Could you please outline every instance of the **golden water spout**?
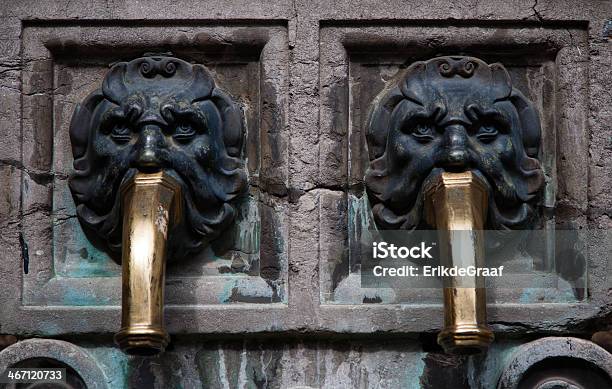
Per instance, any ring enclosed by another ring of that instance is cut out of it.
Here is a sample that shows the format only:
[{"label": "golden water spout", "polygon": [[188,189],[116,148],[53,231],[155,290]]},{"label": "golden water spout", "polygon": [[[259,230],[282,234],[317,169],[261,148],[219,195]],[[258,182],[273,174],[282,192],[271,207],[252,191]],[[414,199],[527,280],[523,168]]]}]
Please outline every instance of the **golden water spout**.
[{"label": "golden water spout", "polygon": [[168,231],[179,222],[182,216],[182,207],[180,187],[177,181],[162,171],[155,173],[137,173],[133,178],[122,185],[120,192],[122,198],[123,220],[122,253],[122,327],[115,337],[115,341],[127,354],[142,355],[152,355],[163,351],[168,343],[169,337],[163,325],[164,286]]},{"label": "golden water spout", "polygon": [[[488,203],[487,189],[481,178],[469,171],[458,173],[444,172],[425,187],[425,212],[428,223],[437,228],[442,266],[466,268],[469,266],[484,267],[484,240],[483,231]],[[495,337],[487,325],[486,312],[486,294],[483,276],[472,277],[446,277],[444,281],[444,327],[438,336],[438,342],[446,352],[457,354],[471,354],[486,350]]]}]

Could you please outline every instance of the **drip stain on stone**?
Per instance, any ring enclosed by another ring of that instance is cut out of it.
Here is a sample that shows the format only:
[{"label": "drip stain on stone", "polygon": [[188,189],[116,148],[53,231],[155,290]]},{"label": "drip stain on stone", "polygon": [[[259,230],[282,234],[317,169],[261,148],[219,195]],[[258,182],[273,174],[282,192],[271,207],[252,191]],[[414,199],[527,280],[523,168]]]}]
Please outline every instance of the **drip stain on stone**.
[{"label": "drip stain on stone", "polygon": [[22,232],[20,232],[19,235],[19,239],[21,250],[22,257],[23,261],[23,268],[24,274],[28,274],[29,270],[29,253],[28,246],[26,242]]}]

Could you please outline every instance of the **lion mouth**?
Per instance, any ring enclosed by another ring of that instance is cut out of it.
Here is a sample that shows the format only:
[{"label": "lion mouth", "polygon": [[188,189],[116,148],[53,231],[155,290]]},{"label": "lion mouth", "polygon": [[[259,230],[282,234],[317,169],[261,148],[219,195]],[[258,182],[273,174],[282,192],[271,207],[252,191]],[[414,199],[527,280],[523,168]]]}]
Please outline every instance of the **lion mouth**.
[{"label": "lion mouth", "polygon": [[493,180],[484,172],[476,168],[460,169],[438,168],[433,168],[429,175],[424,178],[420,184],[419,188],[419,197],[422,197],[422,193],[424,189],[430,186],[433,182],[438,181],[441,175],[446,172],[451,173],[457,173],[470,172],[473,174],[485,185],[490,201],[492,201],[493,197],[493,186],[491,183]]},{"label": "lion mouth", "polygon": [[[418,196],[419,199],[415,203],[415,207],[419,207],[422,212],[422,208],[420,201],[423,197],[423,191],[433,183],[439,180],[441,175],[445,172],[450,172],[454,173],[470,171],[474,176],[478,177],[486,189],[488,196],[487,228],[498,229],[504,227],[515,228],[519,228],[535,217],[533,208],[528,203],[517,201],[519,198],[518,194],[515,190],[510,193],[503,193],[494,190],[495,186],[495,181],[485,172],[477,168],[465,169],[458,171],[451,170],[444,168],[434,168],[426,178],[421,183]],[[510,187],[515,188],[512,184]]]}]

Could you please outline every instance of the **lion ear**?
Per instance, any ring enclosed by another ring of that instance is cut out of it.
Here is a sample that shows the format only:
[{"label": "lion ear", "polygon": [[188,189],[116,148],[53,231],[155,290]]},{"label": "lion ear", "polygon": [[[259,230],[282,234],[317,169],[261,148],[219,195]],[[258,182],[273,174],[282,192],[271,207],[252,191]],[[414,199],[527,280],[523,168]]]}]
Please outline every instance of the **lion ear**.
[{"label": "lion ear", "polygon": [[104,79],[102,86],[102,92],[107,99],[118,105],[127,97],[128,93],[124,78],[127,67],[127,62],[120,62],[113,66]]},{"label": "lion ear", "polygon": [[370,160],[378,158],[383,154],[386,147],[387,138],[389,131],[391,116],[394,109],[401,100],[406,99],[403,93],[398,87],[394,87],[387,93],[382,96],[380,102],[377,101],[372,104],[373,109],[368,116],[366,127],[367,131],[366,135]]},{"label": "lion ear", "polygon": [[495,100],[493,101],[498,101],[506,99],[509,97],[512,91],[512,84],[511,79],[509,74],[503,65],[499,63],[494,63],[489,66],[491,73],[491,81],[490,86],[491,92],[491,96],[494,96]]},{"label": "lion ear", "polygon": [[523,142],[527,155],[532,158],[536,158],[538,156],[541,134],[541,126],[538,113],[533,105],[521,92],[514,88],[510,97],[510,100],[517,110],[521,126],[521,134]]},{"label": "lion ear", "polygon": [[215,84],[212,77],[203,65],[193,65],[193,77],[191,84],[184,86],[184,92],[176,97],[178,100],[183,99],[187,100],[191,102],[196,102],[204,100],[210,97],[215,87]]},{"label": "lion ear", "polygon": [[232,100],[230,96],[218,88],[215,88],[212,94],[211,98],[218,109],[222,118],[223,128],[223,141],[228,155],[232,157],[239,157],[241,153],[243,142],[244,130],[243,113],[239,105]]},{"label": "lion ear", "polygon": [[410,66],[402,76],[403,80],[400,84],[401,90],[405,98],[417,104],[422,106],[425,96],[427,96],[427,87],[424,81],[424,77],[432,77],[431,73],[437,73],[437,65],[429,66],[424,62],[416,62]]},{"label": "lion ear", "polygon": [[75,110],[70,123],[69,132],[74,160],[75,169],[82,170],[82,164],[81,159],[86,156],[91,130],[91,118],[95,109],[104,98],[101,90],[97,89],[88,96],[82,103],[78,104]]}]

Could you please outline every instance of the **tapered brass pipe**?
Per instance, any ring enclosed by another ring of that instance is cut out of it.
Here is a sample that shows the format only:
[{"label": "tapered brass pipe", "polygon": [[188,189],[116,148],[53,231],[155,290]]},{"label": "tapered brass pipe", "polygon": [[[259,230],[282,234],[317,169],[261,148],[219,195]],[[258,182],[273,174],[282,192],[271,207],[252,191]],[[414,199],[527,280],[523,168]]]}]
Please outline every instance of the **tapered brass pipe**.
[{"label": "tapered brass pipe", "polygon": [[127,354],[142,355],[152,355],[163,351],[168,344],[169,338],[163,324],[164,286],[167,243],[168,233],[172,225],[178,223],[182,215],[180,185],[173,178],[162,171],[150,174],[138,173],[130,180],[122,185],[120,192],[122,198],[123,216],[122,257],[122,327],[115,337],[115,341]]},{"label": "tapered brass pipe", "polygon": [[[436,227],[438,231],[442,266],[466,268],[469,266],[484,267],[484,244],[483,229],[485,222],[488,201],[486,187],[481,178],[468,171],[459,173],[444,172],[425,187],[425,212],[428,223]],[[444,281],[444,327],[438,336],[438,342],[446,352],[457,354],[471,354],[486,350],[495,337],[487,326],[486,313],[486,294],[483,276],[472,277],[447,277]]]}]

